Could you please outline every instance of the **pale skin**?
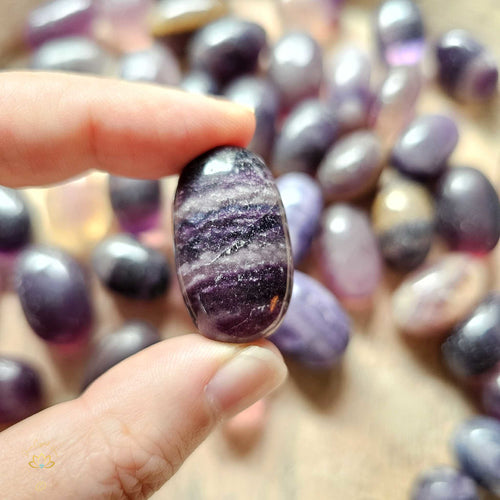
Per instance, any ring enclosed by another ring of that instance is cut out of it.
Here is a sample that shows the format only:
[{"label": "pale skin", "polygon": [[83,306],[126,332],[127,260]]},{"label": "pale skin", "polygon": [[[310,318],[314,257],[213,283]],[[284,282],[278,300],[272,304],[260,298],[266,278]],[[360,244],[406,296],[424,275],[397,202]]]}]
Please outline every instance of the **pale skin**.
[{"label": "pale skin", "polygon": [[[193,334],[162,341],[118,364],[97,380],[78,399],[55,405],[0,432],[0,463],[2,495],[10,499],[39,498],[140,499],[149,497],[173,475],[187,457],[208,435],[220,421],[235,415],[280,385],[286,377],[286,368],[280,355],[270,342],[262,340],[250,346],[218,343]],[[177,173],[194,157],[218,145],[245,146],[250,140],[255,126],[252,112],[242,107],[219,100],[186,94],[172,89],[77,76],[11,72],[0,75],[0,185],[19,187],[52,184],[93,168],[129,177],[156,178]],[[30,450],[35,443],[49,443],[57,452],[57,465],[45,470],[43,490],[39,491],[23,450]]]}]

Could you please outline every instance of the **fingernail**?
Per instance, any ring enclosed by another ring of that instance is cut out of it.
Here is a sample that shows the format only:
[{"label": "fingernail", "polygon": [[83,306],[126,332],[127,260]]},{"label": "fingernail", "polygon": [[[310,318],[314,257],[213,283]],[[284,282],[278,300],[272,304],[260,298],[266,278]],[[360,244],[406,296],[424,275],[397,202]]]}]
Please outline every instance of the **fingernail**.
[{"label": "fingernail", "polygon": [[256,346],[250,346],[243,349],[220,368],[207,385],[205,389],[207,399],[221,419],[229,418],[251,405],[277,388],[286,379],[287,370],[283,360],[269,349]]}]

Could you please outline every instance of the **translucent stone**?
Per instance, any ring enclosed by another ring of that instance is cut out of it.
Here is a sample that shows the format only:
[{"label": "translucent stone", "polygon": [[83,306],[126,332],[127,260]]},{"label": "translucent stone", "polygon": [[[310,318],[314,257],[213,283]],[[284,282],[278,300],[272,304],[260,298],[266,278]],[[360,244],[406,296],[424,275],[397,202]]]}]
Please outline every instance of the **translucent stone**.
[{"label": "translucent stone", "polygon": [[43,408],[43,394],[40,376],[37,370],[26,362],[10,356],[0,355],[0,425],[9,425],[28,417],[39,411]]},{"label": "translucent stone", "polygon": [[471,418],[461,425],[456,431],[453,438],[453,446],[456,457],[463,471],[474,479],[482,486],[491,492],[495,495],[500,495],[500,421],[492,418],[480,416]]},{"label": "translucent stone", "polygon": [[30,242],[32,234],[32,225],[30,212],[27,201],[23,193],[17,190],[0,186],[0,252],[12,252],[20,249]]},{"label": "translucent stone", "polygon": [[284,355],[289,355],[310,368],[317,369],[327,369],[337,364],[342,357],[348,345],[350,333],[350,321],[347,315],[333,294],[316,280],[299,271],[295,271],[292,296],[288,310],[283,322],[269,340],[275,344]]},{"label": "translucent stone", "polygon": [[39,46],[50,40],[70,36],[90,34],[92,23],[95,17],[95,8],[93,0],[52,0],[32,10],[28,16],[25,29],[26,37],[27,42],[33,47]]},{"label": "translucent stone", "polygon": [[54,71],[61,71],[96,74],[100,75],[105,73],[108,65],[111,60],[109,55],[98,45],[93,41],[87,38],[81,37],[68,37],[66,38],[59,38],[46,42],[33,52],[30,63],[30,68],[35,70]]},{"label": "translucent stone", "polygon": [[498,195],[494,187],[481,171],[468,167],[453,167],[441,177],[436,194],[436,201],[438,230],[452,249],[482,254],[491,251],[496,245],[500,237],[500,203]]},{"label": "translucent stone", "polygon": [[100,173],[93,173],[84,177],[47,189],[45,193],[45,202],[47,213],[48,225],[43,235],[44,240],[61,247],[76,255],[82,256],[87,254],[109,231],[113,217],[107,187],[107,176]]},{"label": "translucent stone", "polygon": [[135,81],[155,83],[166,85],[178,85],[181,80],[181,72],[179,64],[175,55],[166,45],[155,44],[149,48],[141,51],[128,53],[122,59],[120,65],[120,77],[129,81]]},{"label": "translucent stone", "polygon": [[256,129],[253,138],[247,148],[251,151],[262,156],[265,161],[269,159],[273,147],[276,131],[276,122],[278,117],[279,107],[279,97],[274,87],[268,80],[258,77],[253,77],[247,76],[235,80],[225,91],[225,96],[232,101],[244,105],[253,109],[255,114],[256,124]]},{"label": "translucent stone", "polygon": [[442,335],[469,315],[486,293],[488,284],[488,273],[483,261],[464,254],[455,253],[444,256],[432,265],[417,271],[408,277],[394,292],[392,303],[393,316],[398,327],[407,334],[418,337],[426,337]]},{"label": "translucent stone", "polygon": [[276,183],[279,190],[284,207],[288,224],[293,256],[294,264],[298,265],[307,254],[309,250],[314,237],[319,227],[320,219],[323,207],[323,199],[320,187],[316,181],[306,174],[299,172],[290,172],[278,178]]},{"label": "translucent stone", "polygon": [[357,198],[367,193],[375,187],[383,167],[382,158],[382,147],[376,135],[369,131],[358,131],[350,134],[337,141],[329,150],[318,168],[317,177],[327,201],[349,200]]},{"label": "translucent stone", "polygon": [[498,76],[498,66],[492,54],[472,35],[466,31],[455,29],[444,34],[438,41],[436,45],[437,75],[441,84],[449,93],[460,100],[472,102],[485,100],[492,97],[497,92]]},{"label": "translucent stone", "polygon": [[387,0],[379,6],[376,14],[375,23],[375,35],[381,57],[389,66],[413,65],[417,63],[422,59],[425,47],[424,34],[424,27],[421,13],[417,5],[411,0]]},{"label": "translucent stone", "polygon": [[320,240],[321,250],[321,263],[326,283],[339,299],[349,301],[364,301],[371,298],[379,284],[381,277],[381,258],[376,239],[367,216],[361,209],[345,204],[337,204],[328,208],[324,214],[322,224],[322,232]]},{"label": "translucent stone", "polygon": [[480,500],[478,490],[474,481],[469,477],[463,473],[449,466],[439,466],[431,469],[420,475],[416,480],[411,492],[411,500]]},{"label": "translucent stone", "polygon": [[228,7],[226,2],[222,0],[159,0],[155,6],[151,18],[151,31],[156,36],[164,36],[189,32],[192,32],[221,17],[228,13]]},{"label": "translucent stone", "polygon": [[444,115],[423,115],[413,120],[397,141],[393,148],[391,161],[402,173],[422,180],[433,179],[440,175],[447,166],[447,160],[454,150],[458,142],[459,134],[455,121]]},{"label": "translucent stone", "polygon": [[287,309],[292,289],[293,263],[285,215],[280,196],[269,170],[258,156],[242,148],[222,147],[213,150],[197,158],[185,167],[180,177],[174,203],[174,238],[177,274],[186,305],[195,323],[203,335],[220,341],[249,342],[270,334],[279,326]]},{"label": "translucent stone", "polygon": [[180,84],[180,87],[184,90],[191,93],[198,94],[206,95],[211,94],[219,94],[219,87],[218,83],[214,80],[212,76],[202,71],[198,71],[194,70],[185,75]]},{"label": "translucent stone", "polygon": [[500,293],[496,292],[488,295],[462,324],[458,325],[453,332],[442,345],[442,352],[446,364],[456,377],[469,377],[486,373],[500,362]]},{"label": "translucent stone", "polygon": [[393,181],[381,189],[376,196],[372,208],[372,218],[375,231],[378,237],[382,254],[388,264],[395,269],[405,271],[414,269],[423,263],[430,250],[434,233],[435,213],[433,201],[428,191],[422,186],[416,182],[401,179]]},{"label": "translucent stone", "polygon": [[318,96],[323,82],[323,61],[322,50],[316,41],[308,34],[304,32],[293,32],[285,35],[277,41],[271,52],[271,59],[268,71],[268,76],[274,84],[278,92],[282,106],[287,109],[294,107],[301,101],[305,99]]},{"label": "translucent stone", "polygon": [[340,132],[336,115],[324,103],[317,99],[310,99],[298,105],[287,117],[284,122],[280,133],[275,143],[272,161],[273,171],[278,175],[288,172],[299,171],[314,175],[326,152],[337,138]]},{"label": "translucent stone", "polygon": [[500,367],[485,383],[481,392],[481,402],[482,406],[486,413],[500,420]]}]

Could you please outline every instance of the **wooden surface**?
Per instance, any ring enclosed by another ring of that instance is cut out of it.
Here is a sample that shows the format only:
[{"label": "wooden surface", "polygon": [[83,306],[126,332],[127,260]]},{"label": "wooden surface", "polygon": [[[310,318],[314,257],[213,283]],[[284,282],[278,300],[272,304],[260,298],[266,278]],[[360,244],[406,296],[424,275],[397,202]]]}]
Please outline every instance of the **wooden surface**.
[{"label": "wooden surface", "polygon": [[[454,463],[447,445],[451,432],[463,419],[478,410],[442,367],[437,341],[406,341],[391,324],[390,293],[402,277],[389,272],[377,295],[373,312],[355,315],[352,341],[341,367],[319,377],[290,363],[290,380],[268,401],[266,426],[261,436],[250,446],[242,447],[218,431],[201,446],[176,475],[154,498],[181,500],[395,500],[407,498],[410,485],[418,472],[436,464]],[[461,141],[451,161],[456,164],[467,164],[483,170],[500,190],[500,105],[498,100],[484,108],[465,108],[444,97],[430,82],[419,105],[420,111],[452,113],[459,121]],[[84,360],[70,362],[54,358],[31,332],[23,317],[16,296],[5,292],[0,301],[0,352],[20,354],[41,367],[51,403],[69,399],[76,394]],[[487,42],[500,60],[500,13],[497,0],[470,1],[422,0],[421,4],[431,38],[448,28],[461,27],[471,29]],[[94,281],[97,310],[97,336],[108,331],[123,319],[146,315],[161,328],[165,337],[192,331],[177,289],[171,290],[167,303],[159,301],[142,311],[140,307],[112,300]],[[0,0],[0,60],[7,61],[17,57],[14,43],[26,11],[36,0]],[[369,0],[347,1],[339,39],[353,41],[370,48],[369,18],[375,2]],[[500,288],[500,253],[499,249],[490,257],[491,287]],[[249,9],[250,0],[238,0],[241,9]],[[314,268],[312,257],[305,267]]]}]

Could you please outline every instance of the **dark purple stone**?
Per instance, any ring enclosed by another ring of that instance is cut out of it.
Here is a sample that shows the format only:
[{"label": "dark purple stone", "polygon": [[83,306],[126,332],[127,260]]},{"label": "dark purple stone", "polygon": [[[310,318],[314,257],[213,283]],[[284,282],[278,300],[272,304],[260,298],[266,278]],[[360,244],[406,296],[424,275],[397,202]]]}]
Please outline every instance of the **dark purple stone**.
[{"label": "dark purple stone", "polygon": [[22,253],[17,264],[15,274],[15,285],[26,318],[32,329],[44,340],[57,344],[71,344],[85,339],[89,333],[92,323],[92,309],[90,299],[90,292],[84,271],[78,262],[69,255],[60,249],[47,247],[31,247]]},{"label": "dark purple stone", "polygon": [[152,300],[166,293],[171,280],[171,275],[167,261],[164,255],[154,249],[146,247],[129,235],[118,234],[104,240],[93,250],[92,261],[93,267],[98,277],[105,286],[112,291],[130,299],[141,300]]},{"label": "dark purple stone", "polygon": [[412,490],[411,500],[478,500],[480,499],[476,484],[471,478],[459,471],[449,466],[437,466],[421,474],[416,480]]},{"label": "dark purple stone", "polygon": [[134,179],[116,176],[109,176],[109,190],[111,205],[121,225],[124,230],[133,233],[139,233],[154,228],[159,222],[161,206],[161,189],[159,180],[150,180]]},{"label": "dark purple stone", "polygon": [[325,103],[315,98],[302,103],[293,110],[284,122],[280,133],[275,143],[272,162],[272,169],[278,175],[294,171],[299,171],[314,175],[326,152],[337,138],[339,133],[339,125],[335,114]]},{"label": "dark purple stone", "polygon": [[52,0],[32,10],[28,16],[26,27],[26,40],[32,47],[36,47],[52,39],[75,35],[84,35],[89,32],[96,13],[96,9],[92,0]]},{"label": "dark purple stone", "polygon": [[20,191],[0,186],[0,251],[5,252],[15,251],[20,249],[30,242],[32,229],[30,212],[24,195]]},{"label": "dark purple stone", "polygon": [[245,149],[234,147],[220,147],[200,156],[185,167],[180,177],[174,203],[174,237],[177,273],[186,305],[195,323],[203,335],[220,341],[249,342],[270,334],[278,327],[288,306],[292,288],[293,265],[289,237],[283,205],[271,174],[261,158]]},{"label": "dark purple stone", "polygon": [[43,406],[43,395],[42,386],[39,373],[31,366],[25,362],[9,356],[1,355],[0,358],[0,425],[11,424],[28,417],[41,410]]},{"label": "dark purple stone", "polygon": [[268,80],[261,78],[248,76],[240,78],[232,83],[225,91],[225,96],[232,101],[237,103],[254,109],[256,122],[256,130],[251,142],[247,147],[251,151],[262,156],[266,161],[271,153],[276,132],[276,122],[279,110],[279,100],[278,95],[273,85]]},{"label": "dark purple stone", "polygon": [[498,80],[498,68],[497,64],[488,50],[468,32],[464,30],[455,29],[444,34],[438,41],[436,45],[437,73],[438,79],[442,85],[450,94],[464,101],[479,101],[489,98],[496,92]]},{"label": "dark purple stone", "polygon": [[103,337],[95,344],[86,367],[82,391],[96,379],[112,367],[125,359],[159,341],[160,337],[159,332],[148,323],[138,320],[127,322],[115,331]]},{"label": "dark purple stone", "polygon": [[284,207],[288,224],[294,264],[298,265],[309,251],[313,238],[318,230],[323,206],[323,199],[320,187],[316,181],[306,174],[299,172],[290,172],[278,178],[276,183],[280,193]]},{"label": "dark purple stone", "polygon": [[180,84],[180,87],[184,90],[191,93],[206,95],[210,94],[215,95],[219,93],[219,86],[212,76],[207,73],[202,71],[194,70],[185,75]]},{"label": "dark purple stone", "polygon": [[418,63],[422,59],[425,47],[424,36],[424,27],[421,13],[417,5],[412,0],[387,0],[380,5],[377,11],[375,23],[375,33],[380,55],[383,60],[386,64],[391,66],[412,65]]},{"label": "dark purple stone", "polygon": [[447,166],[447,160],[454,150],[458,142],[459,134],[456,124],[451,118],[440,115],[423,115],[412,122],[399,138],[392,151],[392,164],[405,174],[423,180],[435,178],[441,174]]},{"label": "dark purple stone", "polygon": [[446,172],[440,181],[436,196],[437,222],[438,231],[444,238],[452,249],[482,254],[491,251],[496,245],[500,236],[500,202],[496,190],[483,173],[476,169],[468,167],[455,167]]},{"label": "dark purple stone", "polygon": [[482,406],[486,413],[500,420],[500,366],[499,369],[494,373],[490,377],[486,382],[483,387],[481,393],[481,402]]},{"label": "dark purple stone", "polygon": [[264,29],[255,23],[234,17],[225,17],[207,25],[198,32],[191,41],[188,50],[189,63],[192,69],[205,71],[221,84],[226,83],[235,78],[244,74],[253,72],[257,69],[260,55],[267,45],[267,38]]},{"label": "dark purple stone", "polygon": [[282,323],[273,335],[269,338],[280,350],[285,355],[289,355],[310,368],[317,369],[328,369],[338,363],[346,350],[349,341],[350,329],[350,320],[332,293],[317,281],[309,276],[299,271],[295,271],[292,296],[288,310]]},{"label": "dark purple stone", "polygon": [[456,430],[453,441],[453,446],[456,457],[463,471],[474,479],[481,485],[496,495],[500,495],[500,421],[493,418],[480,416],[469,419]]},{"label": "dark purple stone", "polygon": [[323,80],[323,60],[321,48],[315,40],[306,32],[292,32],[283,36],[276,44],[272,50],[271,59],[268,73],[269,77],[274,84],[278,92],[282,106],[287,109],[292,108],[304,99],[318,96]]},{"label": "dark purple stone", "polygon": [[500,360],[500,292],[493,292],[487,296],[464,322],[454,329],[453,333],[446,340],[442,346],[442,352],[448,368],[458,377],[467,377],[482,374],[494,367]]}]

